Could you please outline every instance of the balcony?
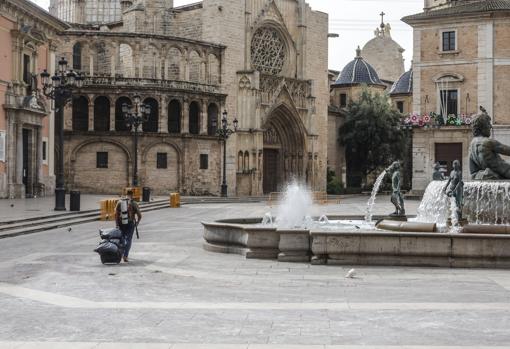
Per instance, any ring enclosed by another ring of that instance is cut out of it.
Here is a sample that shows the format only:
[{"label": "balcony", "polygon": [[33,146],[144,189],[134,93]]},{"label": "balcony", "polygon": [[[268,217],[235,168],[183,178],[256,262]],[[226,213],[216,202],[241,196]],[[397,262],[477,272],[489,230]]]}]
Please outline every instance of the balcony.
[{"label": "balcony", "polygon": [[202,93],[215,94],[220,94],[220,89],[218,85],[210,85],[187,81],[167,80],[160,79],[140,78],[110,77],[112,76],[93,76],[89,77],[86,77],[83,84],[84,88],[120,88],[124,87],[129,88],[151,88],[169,90],[177,90]]},{"label": "balcony", "polygon": [[437,129],[442,128],[451,129],[455,128],[464,129],[470,129],[472,121],[476,116],[476,114],[469,115],[463,114],[459,115],[451,114],[446,117],[440,115],[433,112],[429,113],[430,114],[421,115],[414,113],[410,114],[402,119],[400,127],[402,129],[408,129],[410,130],[414,128],[429,129]]}]

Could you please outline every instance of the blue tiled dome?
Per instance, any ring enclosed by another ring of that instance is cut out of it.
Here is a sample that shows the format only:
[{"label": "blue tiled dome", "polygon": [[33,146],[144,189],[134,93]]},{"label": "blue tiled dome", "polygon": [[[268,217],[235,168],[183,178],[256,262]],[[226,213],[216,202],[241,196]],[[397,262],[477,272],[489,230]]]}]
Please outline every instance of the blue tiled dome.
[{"label": "blue tiled dome", "polygon": [[345,66],[337,80],[336,79],[335,85],[350,85],[357,84],[380,85],[384,85],[374,68],[364,60],[361,56],[361,51],[358,46],[357,55],[354,60],[349,63]]},{"label": "blue tiled dome", "polygon": [[403,94],[411,94],[413,90],[413,73],[412,69],[399,76],[401,77],[393,84],[393,85],[390,91],[390,95]]}]

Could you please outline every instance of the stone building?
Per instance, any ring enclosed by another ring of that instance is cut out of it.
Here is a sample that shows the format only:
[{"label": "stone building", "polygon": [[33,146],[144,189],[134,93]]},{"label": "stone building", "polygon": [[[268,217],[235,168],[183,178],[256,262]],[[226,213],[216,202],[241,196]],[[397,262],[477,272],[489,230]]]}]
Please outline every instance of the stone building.
[{"label": "stone building", "polygon": [[54,187],[53,127],[54,119],[49,103],[40,93],[38,81],[34,77],[44,69],[54,69],[57,32],[65,30],[68,26],[28,0],[0,0],[0,154],[0,198],[22,198],[53,193]]},{"label": "stone building", "polygon": [[410,70],[402,74],[395,82],[392,86],[389,92],[389,95],[394,107],[401,113],[404,115],[408,115],[412,113],[413,103],[412,95],[413,91],[413,72],[411,68]]},{"label": "stone building", "polygon": [[349,102],[358,99],[363,89],[367,89],[373,92],[382,93],[386,90],[386,85],[379,77],[377,72],[362,56],[360,47],[356,51],[356,57],[344,67],[335,82],[331,84],[329,122],[329,132],[328,163],[331,170],[334,171],[336,176],[342,179],[343,183],[350,187],[361,187],[361,177],[358,172],[358,162],[355,156],[346,151],[339,141],[339,130],[345,119],[345,113],[344,109],[348,106]]},{"label": "stone building", "polygon": [[413,72],[413,113],[420,118],[427,117],[432,111],[437,115],[436,122],[431,125],[424,123],[413,130],[413,191],[422,193],[432,177],[432,167],[434,162],[440,162],[447,170],[451,169],[452,160],[458,159],[462,162],[464,177],[468,179],[468,146],[471,140],[470,125],[471,115],[477,112],[480,105],[484,106],[493,118],[493,129],[494,137],[505,143],[510,143],[510,99],[506,97],[510,86],[510,0],[467,1],[425,0],[425,10],[421,13],[405,17],[403,21],[412,26],[414,31]]},{"label": "stone building", "polygon": [[[355,165],[347,166],[347,158],[344,147],[340,145],[339,130],[345,119],[345,110],[350,100],[356,100],[364,87],[372,91],[382,93],[388,93],[394,84],[404,74],[404,62],[403,55],[404,49],[391,38],[391,27],[389,23],[385,24],[382,19],[380,26],[374,31],[374,37],[365,44],[361,50],[358,46],[355,59],[347,64],[341,72],[330,71],[329,75],[330,93],[330,103],[328,117],[328,167],[346,185],[359,187],[360,178],[355,173]],[[403,100],[403,95],[398,95],[394,103],[397,108]]]},{"label": "stone building", "polygon": [[[131,181],[134,157],[131,132],[126,127],[121,110],[123,103],[130,103],[136,95],[152,107],[151,117],[144,125],[139,146],[139,174],[142,185],[152,187],[158,194],[179,191],[188,194],[218,194],[221,182],[222,146],[215,134],[223,109],[228,112],[230,123],[236,116],[239,121],[239,129],[227,142],[227,180],[230,195],[258,195],[280,190],[287,181],[295,178],[307,183],[314,190],[325,190],[326,175],[328,95],[327,72],[327,49],[328,19],[326,14],[314,11],[302,0],[207,0],[187,6],[174,7],[171,0],[126,1],[121,1],[121,17],[118,21],[99,24],[85,17],[62,34],[61,54],[69,59],[75,69],[85,72],[87,76],[83,87],[65,113],[66,127],[65,155],[67,186],[89,192],[117,193]],[[91,0],[84,0],[84,7],[96,3]]]}]

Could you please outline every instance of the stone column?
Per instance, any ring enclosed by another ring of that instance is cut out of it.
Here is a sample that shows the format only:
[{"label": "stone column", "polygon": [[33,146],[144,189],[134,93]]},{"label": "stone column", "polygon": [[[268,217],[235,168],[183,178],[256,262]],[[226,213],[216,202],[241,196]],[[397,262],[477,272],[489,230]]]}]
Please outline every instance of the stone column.
[{"label": "stone column", "polygon": [[7,121],[6,144],[5,150],[6,154],[6,166],[8,189],[10,199],[15,197],[16,167],[16,149],[17,145],[16,138],[16,126],[15,117],[12,111],[7,111]]},{"label": "stone column", "polygon": [[17,184],[21,184],[22,183],[23,175],[23,126],[21,122],[17,122],[19,123],[16,123],[16,152],[15,159],[16,169],[16,173],[14,182]]},{"label": "stone column", "polygon": [[158,55],[156,57],[156,68],[155,66],[156,73],[155,71],[156,75],[155,78],[158,79],[162,79],[162,72],[161,74],[162,69],[161,58],[159,53],[158,51]]},{"label": "stone column", "polygon": [[211,80],[210,71],[211,71],[210,67],[210,63],[208,53],[205,53],[204,61],[205,63],[205,78],[204,80],[206,84],[210,84],[212,83]]},{"label": "stone column", "polygon": [[184,100],[183,103],[183,105],[181,113],[181,133],[189,134],[189,102],[188,100]]},{"label": "stone column", "polygon": [[168,133],[168,101],[167,97],[163,96],[161,97],[160,106],[160,117],[159,128],[158,132],[163,133]]},{"label": "stone column", "polygon": [[88,111],[88,131],[92,132],[93,130],[94,132],[94,100],[95,96],[93,95],[89,95],[88,98],[89,98]]},{"label": "stone column", "polygon": [[189,68],[189,52],[187,49],[184,56],[184,79],[185,81],[189,81],[190,79],[189,73],[190,69]]},{"label": "stone column", "polygon": [[110,131],[115,131],[116,114],[114,113],[116,112],[115,105],[115,100],[114,100],[110,102]]},{"label": "stone column", "polygon": [[22,45],[20,42],[21,38],[19,36],[19,31],[11,31],[12,39],[12,76],[14,81],[22,81],[21,72],[22,60],[21,49]]},{"label": "stone column", "polygon": [[94,55],[92,50],[91,48],[91,52],[89,56],[89,66],[90,76],[94,76]]},{"label": "stone column", "polygon": [[132,53],[133,63],[133,67],[134,71],[132,72],[134,78],[141,78],[142,76],[141,70],[140,67],[140,62],[139,45],[136,45],[135,48],[136,51]]},{"label": "stone column", "polygon": [[115,77],[116,75],[117,64],[119,60],[119,44],[115,42],[113,44],[112,42],[111,49],[113,54],[111,56],[111,68],[110,75],[111,77]]},{"label": "stone column", "polygon": [[207,101],[202,101],[201,111],[200,124],[200,134],[205,135],[207,135],[208,128],[208,124],[207,105]]}]

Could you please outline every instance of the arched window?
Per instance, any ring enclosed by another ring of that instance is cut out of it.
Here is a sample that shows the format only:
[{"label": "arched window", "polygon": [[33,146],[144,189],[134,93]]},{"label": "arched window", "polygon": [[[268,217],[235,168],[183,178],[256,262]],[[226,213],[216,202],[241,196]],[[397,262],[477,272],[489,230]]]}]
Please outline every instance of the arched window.
[{"label": "arched window", "polygon": [[87,98],[83,96],[80,96],[73,99],[72,104],[72,117],[73,131],[88,131],[88,102]]},{"label": "arched window", "polygon": [[199,106],[197,102],[192,102],[189,107],[189,133],[192,134],[199,134],[200,126],[199,122],[200,114],[200,110]]},{"label": "arched window", "polygon": [[169,50],[168,55],[168,63],[166,79],[169,80],[181,80],[181,62],[182,56],[181,51],[174,47],[173,47]]},{"label": "arched window", "polygon": [[104,96],[100,96],[95,99],[94,104],[94,131],[109,131],[110,127],[110,102],[108,98]]},{"label": "arched window", "polygon": [[119,45],[119,60],[117,68],[119,74],[126,78],[130,78],[134,77],[133,50],[128,44],[123,43]]},{"label": "arched window", "polygon": [[246,150],[244,154],[243,165],[243,172],[248,172],[250,168],[249,161],[249,152],[247,151]]},{"label": "arched window", "polygon": [[218,58],[213,54],[209,54],[208,56],[209,74],[209,84],[211,84],[215,85],[219,84],[220,76],[220,66]]},{"label": "arched window", "polygon": [[129,129],[126,123],[124,115],[122,112],[122,105],[125,103],[129,105],[131,104],[131,100],[127,97],[121,97],[116,100],[115,107],[115,130],[118,131],[129,131]]},{"label": "arched window", "polygon": [[94,75],[110,75],[111,69],[111,58],[110,53],[107,46],[105,42],[97,42],[94,47],[95,51],[94,68]]},{"label": "arched window", "polygon": [[144,49],[142,56],[142,62],[143,68],[142,70],[143,78],[156,79],[161,77],[157,76],[157,64],[159,57],[158,49],[154,45],[150,45]]},{"label": "arched window", "polygon": [[181,119],[181,106],[178,100],[171,100],[168,106],[168,119],[169,117],[168,125],[168,129],[169,133],[180,133],[181,131],[180,123]]},{"label": "arched window", "polygon": [[157,101],[153,98],[146,98],[143,103],[149,105],[151,109],[151,111],[149,117],[147,121],[143,123],[143,127],[142,127],[144,132],[158,132],[159,120],[159,105]]},{"label": "arched window", "polygon": [[189,81],[196,82],[200,82],[201,78],[201,64],[202,64],[200,55],[195,51],[192,51],[189,56]]},{"label": "arched window", "polygon": [[82,47],[80,43],[76,43],[73,47],[73,69],[76,70],[81,70],[82,68],[81,56],[82,52]]},{"label": "arched window", "polygon": [[208,135],[213,136],[216,134],[218,122],[218,108],[216,104],[210,104],[208,108]]},{"label": "arched window", "polygon": [[236,170],[240,173],[243,172],[243,152],[241,151],[239,151],[238,154],[237,164],[238,170]]}]

